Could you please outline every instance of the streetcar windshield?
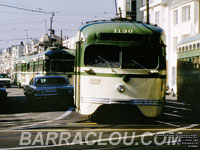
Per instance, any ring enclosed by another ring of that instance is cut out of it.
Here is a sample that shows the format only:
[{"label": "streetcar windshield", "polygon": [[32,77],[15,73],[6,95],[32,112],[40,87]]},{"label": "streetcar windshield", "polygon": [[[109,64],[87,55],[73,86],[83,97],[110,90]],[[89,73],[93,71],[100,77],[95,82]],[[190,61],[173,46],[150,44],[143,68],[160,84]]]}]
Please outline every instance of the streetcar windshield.
[{"label": "streetcar windshield", "polygon": [[133,69],[154,69],[158,67],[158,62],[159,57],[158,52],[158,48],[154,48],[138,46],[136,47],[131,47],[123,48],[122,55],[122,68]]},{"label": "streetcar windshield", "polygon": [[51,71],[58,72],[73,72],[74,62],[75,61],[69,60],[70,61],[58,60],[52,60],[51,63]]},{"label": "streetcar windshield", "polygon": [[84,62],[86,66],[106,67],[113,67],[115,68],[120,66],[120,49],[118,47],[105,45],[90,45],[92,46],[88,46],[85,51]]}]

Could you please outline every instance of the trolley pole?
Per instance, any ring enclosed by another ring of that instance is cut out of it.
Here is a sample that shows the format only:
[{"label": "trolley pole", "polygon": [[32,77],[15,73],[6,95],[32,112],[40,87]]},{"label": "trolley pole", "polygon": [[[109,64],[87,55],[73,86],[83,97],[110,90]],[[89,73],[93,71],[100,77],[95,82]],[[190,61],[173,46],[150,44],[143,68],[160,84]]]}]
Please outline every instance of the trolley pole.
[{"label": "trolley pole", "polygon": [[149,0],[146,0],[146,13],[147,11],[146,15],[147,19],[147,24],[149,24],[150,23],[149,18]]},{"label": "trolley pole", "polygon": [[116,0],[114,0],[115,4],[116,16],[118,16],[117,8],[117,4]]}]

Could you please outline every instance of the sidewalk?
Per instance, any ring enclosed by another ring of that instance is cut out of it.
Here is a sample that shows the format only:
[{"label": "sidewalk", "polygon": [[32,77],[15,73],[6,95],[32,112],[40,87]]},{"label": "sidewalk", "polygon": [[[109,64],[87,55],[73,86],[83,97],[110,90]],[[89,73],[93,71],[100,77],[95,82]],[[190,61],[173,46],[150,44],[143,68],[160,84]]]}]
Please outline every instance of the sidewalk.
[{"label": "sidewalk", "polygon": [[177,95],[173,96],[173,94],[171,92],[170,94],[166,94],[166,100],[173,100],[177,101]]}]

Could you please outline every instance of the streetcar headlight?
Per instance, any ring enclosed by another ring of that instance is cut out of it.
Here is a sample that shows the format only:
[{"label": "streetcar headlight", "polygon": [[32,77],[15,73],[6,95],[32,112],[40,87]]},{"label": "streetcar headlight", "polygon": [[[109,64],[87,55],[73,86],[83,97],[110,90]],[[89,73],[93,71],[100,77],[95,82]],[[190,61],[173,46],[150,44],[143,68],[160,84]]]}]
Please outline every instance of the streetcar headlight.
[{"label": "streetcar headlight", "polygon": [[125,89],[124,85],[118,85],[117,88],[118,92],[122,93],[123,91],[124,93]]}]

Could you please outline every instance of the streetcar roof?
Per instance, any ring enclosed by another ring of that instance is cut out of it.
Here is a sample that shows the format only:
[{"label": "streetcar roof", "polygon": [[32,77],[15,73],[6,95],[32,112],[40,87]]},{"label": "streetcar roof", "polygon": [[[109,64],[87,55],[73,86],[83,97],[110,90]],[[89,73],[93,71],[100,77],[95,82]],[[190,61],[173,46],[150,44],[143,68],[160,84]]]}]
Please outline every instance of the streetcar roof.
[{"label": "streetcar roof", "polygon": [[25,63],[28,62],[33,59],[36,58],[42,57],[45,56],[50,56],[54,54],[55,52],[60,51],[67,52],[69,55],[74,56],[75,56],[75,50],[63,49],[56,48],[52,49],[50,48],[45,51],[38,54],[28,56],[24,56],[16,59],[16,63],[17,62]]},{"label": "streetcar roof", "polygon": [[80,35],[79,40],[90,42],[88,41],[98,41],[96,42],[103,41],[123,41],[138,42],[142,43],[147,42],[151,44],[155,44],[154,41],[159,41],[157,42],[161,41],[159,40],[164,30],[157,26],[143,23],[134,21],[121,21],[117,20],[113,21],[109,21],[103,21],[91,22],[82,26],[79,30]]},{"label": "streetcar roof", "polygon": [[80,27],[80,31],[84,31],[85,29],[90,28],[96,29],[100,32],[112,32],[114,28],[119,28],[134,29],[134,32],[132,33],[144,34],[148,34],[155,33],[155,32],[162,33],[163,31],[163,29],[154,25],[142,23],[143,22],[131,21],[124,21],[116,20],[112,21],[106,20],[108,21],[104,20],[102,21],[98,21],[90,22]]},{"label": "streetcar roof", "polygon": [[178,43],[179,45],[192,42],[195,41],[196,41],[200,40],[200,34],[198,34],[184,39],[182,40]]}]

